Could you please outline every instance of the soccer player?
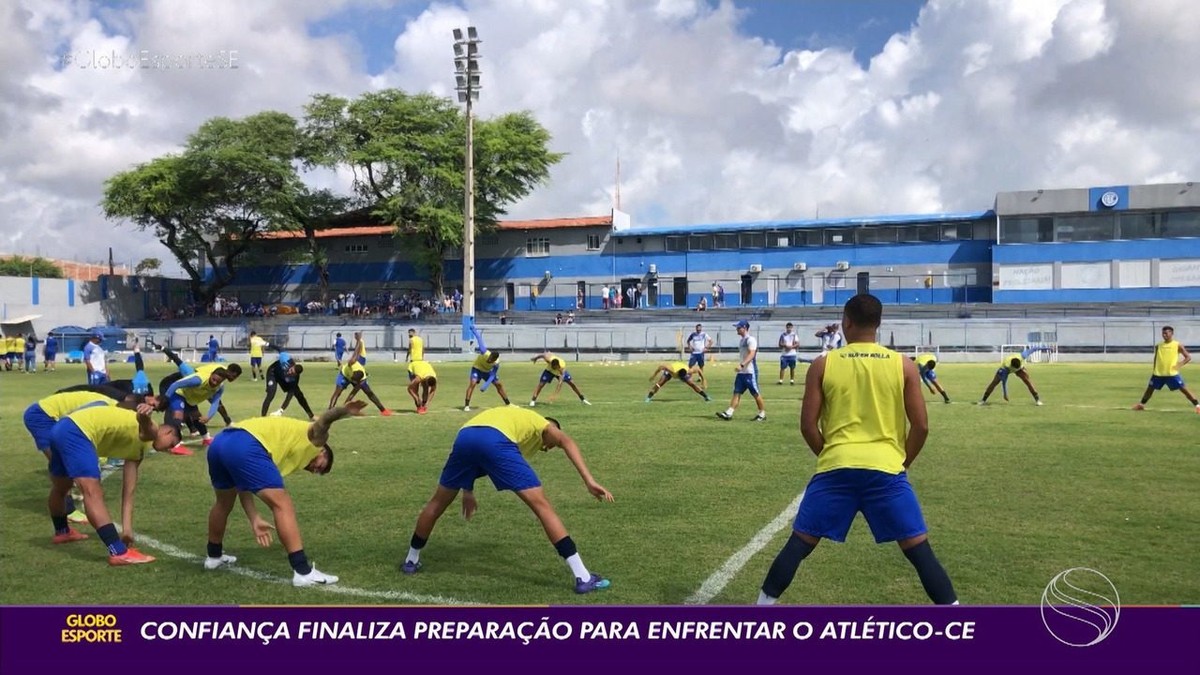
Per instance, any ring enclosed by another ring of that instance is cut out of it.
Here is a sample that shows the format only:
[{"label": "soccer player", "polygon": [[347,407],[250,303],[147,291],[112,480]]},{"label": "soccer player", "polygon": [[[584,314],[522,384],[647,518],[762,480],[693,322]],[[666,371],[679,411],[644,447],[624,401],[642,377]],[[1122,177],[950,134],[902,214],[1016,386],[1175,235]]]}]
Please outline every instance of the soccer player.
[{"label": "soccer player", "polygon": [[498,491],[511,490],[532,510],[558,553],[567,563],[575,580],[575,592],[581,594],[609,587],[610,581],[588,570],[578,553],[575,545],[544,493],[539,479],[527,460],[541,452],[560,447],[579,473],[589,493],[599,500],[613,502],[613,495],[593,479],[575,441],[562,431],[557,421],[517,407],[499,407],[482,412],[471,419],[459,430],[433,496],[419,514],[410,543],[410,549],[401,567],[402,573],[412,575],[422,569],[420,556],[438,520],[460,491],[464,491],[462,507],[464,517],[470,519],[478,507],[473,487],[477,478],[487,475]]},{"label": "soccer player", "polygon": [[[108,550],[110,565],[115,566],[154,562],[154,558],[141,553],[131,546],[136,539],[133,524],[134,495],[141,461],[145,455],[147,442],[157,451],[165,451],[179,442],[178,430],[168,425],[157,426],[150,420],[151,406],[142,405],[135,411],[99,404],[71,412],[57,422],[51,432],[50,470],[52,481],[48,505],[55,532],[53,540],[56,544],[68,543],[89,538],[69,526],[64,501],[75,481],[81,489],[88,519]],[[100,455],[124,460],[121,515],[122,535],[118,535],[106,506],[100,480],[99,459]]]},{"label": "soccer player", "polygon": [[[215,364],[204,365],[193,369],[188,363],[180,366],[181,377],[170,385],[163,393],[168,400],[167,423],[179,430],[191,407],[197,409],[200,404],[206,401],[210,404],[207,412],[199,416],[195,421],[200,425],[207,425],[208,421],[218,412],[226,383],[235,381],[242,373],[240,365],[233,363],[226,366]],[[209,447],[213,439],[206,428],[201,431],[203,435],[202,444]],[[171,450],[172,454],[192,454],[180,444]]]},{"label": "soccer player", "polygon": [[698,366],[702,371],[705,365],[707,350],[713,347],[713,340],[702,330],[702,324],[697,323],[694,332],[687,337],[687,344],[690,349],[690,355],[687,367]]},{"label": "soccer player", "polygon": [[739,345],[739,362],[736,367],[736,371],[732,397],[729,406],[725,411],[717,412],[717,416],[725,420],[731,420],[740,402],[742,394],[748,391],[754,398],[758,412],[753,421],[760,422],[765,420],[765,405],[757,384],[757,375],[758,371],[756,362],[757,346],[757,340],[749,334],[750,325],[748,321],[742,320],[734,324],[740,340]]},{"label": "soccer player", "polygon": [[532,358],[531,361],[535,363],[540,360],[544,361],[546,365],[540,377],[539,382],[534,391],[529,404],[530,407],[535,407],[538,396],[546,384],[556,379],[560,380],[551,399],[555,398],[564,383],[568,384],[584,405],[591,405],[574,382],[572,377],[565,367],[565,361],[560,357],[550,352],[545,352]]},{"label": "soccer player", "polygon": [[56,359],[58,347],[58,342],[56,337],[49,333],[43,345],[44,369],[47,371],[52,372],[56,370]]},{"label": "soccer player", "polygon": [[779,337],[778,345],[782,352],[780,359],[780,372],[777,384],[782,386],[785,370],[790,371],[790,384],[795,385],[795,372],[798,361],[811,364],[811,360],[800,358],[798,354],[799,337],[794,331],[794,325],[789,321],[785,326],[785,330]]},{"label": "soccer player", "polygon": [[207,345],[207,351],[204,360],[210,363],[214,363],[217,361],[219,349],[219,343],[214,335],[210,335]]},{"label": "soccer player", "polygon": [[24,360],[25,364],[24,368],[26,373],[36,373],[36,346],[38,341],[33,333],[29,333],[24,340]]},{"label": "soccer player", "polygon": [[947,392],[943,388],[937,380],[937,376],[934,370],[937,364],[935,355],[927,353],[917,355],[914,360],[917,366],[921,380],[931,393],[939,393],[947,404],[951,402]]},{"label": "soccer player", "polygon": [[895,541],[916,570],[927,595],[937,604],[958,604],[951,580],[931,549],[921,508],[905,473],[921,451],[928,435],[928,419],[916,363],[876,343],[883,305],[870,294],[858,294],[844,305],[843,325],[848,344],[813,362],[806,375],[806,389],[801,411],[801,433],[817,459],[815,472],[807,485],[789,539],[775,559],[761,587],[758,604],[774,604],[791,583],[801,562],[813,551],[822,538],[843,543],[857,513],[862,511],[877,543]]},{"label": "soccer player", "polygon": [[228,518],[239,496],[259,543],[265,546],[270,544],[269,524],[259,516],[252,497],[256,496],[271,508],[274,523],[293,570],[292,584],[296,587],[336,584],[338,577],[320,572],[308,559],[303,547],[294,505],[282,478],[300,469],[319,475],[329,474],[334,462],[334,454],[328,443],[330,426],[336,421],[349,415],[361,415],[366,402],[358,401],[324,412],[316,421],[308,422],[292,418],[266,417],[248,419],[222,431],[210,447],[207,457],[210,480],[215,494],[215,501],[208,518],[208,533],[205,569],[213,570],[236,562],[236,557],[223,553],[223,542]]},{"label": "soccer player", "polygon": [[265,377],[262,367],[263,353],[263,349],[269,345],[267,341],[257,335],[256,331],[251,331],[248,342],[250,363],[252,375],[252,381],[257,381],[259,376]]},{"label": "soccer player", "polygon": [[329,409],[333,409],[337,404],[339,398],[348,385],[352,388],[347,398],[347,403],[353,400],[359,391],[363,392],[372,403],[376,405],[382,416],[392,416],[392,411],[384,406],[369,385],[366,367],[352,356],[351,360],[335,375],[335,388],[330,400]]},{"label": "soccer player", "polygon": [[645,398],[645,403],[650,403],[656,393],[673,378],[677,379],[686,384],[706,401],[712,400],[705,390],[700,387],[693,381],[693,377],[704,383],[703,371],[698,365],[689,367],[683,361],[676,361],[669,364],[665,363],[659,364],[650,378],[651,381],[656,381]]},{"label": "soccer player", "polygon": [[353,355],[352,359],[365,366],[367,361],[366,356],[366,349],[361,330],[353,333],[355,342],[353,349]]},{"label": "soccer player", "polygon": [[340,332],[336,334],[333,346],[336,364],[339,370],[342,366],[342,362],[346,347],[346,342]]},{"label": "soccer player", "polygon": [[27,370],[25,367],[24,355],[27,341],[23,335],[17,334],[13,339],[11,348],[12,352],[11,358],[16,364],[18,370]]},{"label": "soccer player", "polygon": [[[51,433],[56,423],[72,411],[91,405],[115,405],[116,401],[106,393],[87,391],[61,392],[45,397],[30,405],[25,411],[23,417],[24,425],[33,439],[35,448],[45,456],[48,462],[51,460]],[[76,507],[83,505],[76,503],[69,491],[66,497],[66,511],[69,522],[81,523],[87,521],[86,515]]]},{"label": "soccer player", "polygon": [[823,355],[827,354],[831,350],[839,348],[845,344],[845,338],[842,331],[841,325],[837,323],[831,323],[815,333],[815,337],[819,340]]},{"label": "soccer player", "polygon": [[1192,361],[1190,354],[1183,345],[1174,339],[1174,329],[1170,326],[1164,326],[1161,333],[1163,341],[1155,346],[1152,376],[1140,402],[1133,406],[1133,410],[1143,410],[1155,391],[1161,390],[1164,385],[1171,391],[1180,391],[1195,408],[1196,412],[1200,414],[1200,403],[1186,386],[1178,370]]},{"label": "soccer player", "polygon": [[1007,380],[1010,374],[1016,374],[1024,383],[1034,399],[1035,405],[1042,407],[1043,403],[1025,368],[1026,361],[1032,353],[1050,350],[1045,347],[1028,347],[1019,354],[1009,354],[1004,356],[1001,362],[1001,366],[996,372],[993,379],[987,387],[978,405],[986,405],[991,394],[998,384],[1003,384],[1002,393],[1005,401],[1009,400],[1007,390]]},{"label": "soccer player", "polygon": [[423,360],[416,360],[409,363],[408,370],[409,384],[407,390],[414,401],[418,414],[425,414],[429,403],[432,401],[437,388],[437,374],[432,365]]},{"label": "soccer player", "polygon": [[409,345],[406,355],[406,362],[420,361],[424,360],[423,356],[424,348],[423,339],[417,335],[415,329],[408,329]]},{"label": "soccer player", "polygon": [[97,332],[93,334],[83,350],[83,359],[87,372],[87,384],[92,385],[103,384],[108,381],[107,364],[107,355],[101,344],[103,337],[101,333]]},{"label": "soccer player", "polygon": [[471,411],[470,404],[475,386],[482,382],[481,391],[486,391],[489,385],[494,384],[505,405],[509,405],[510,401],[498,375],[500,367],[500,352],[488,349],[484,342],[482,334],[472,324],[471,328],[475,341],[475,348],[478,354],[472,365],[469,378],[469,383],[465,395],[463,411],[467,412]]},{"label": "soccer player", "polygon": [[300,378],[303,371],[303,366],[295,363],[290,354],[286,352],[281,352],[277,360],[268,367],[264,376],[266,384],[266,393],[261,409],[261,416],[267,416],[269,407],[275,396],[278,388],[282,390],[287,394],[279,409],[270,414],[275,417],[284,415],[293,398],[298,401],[310,420],[316,417],[300,387]]}]

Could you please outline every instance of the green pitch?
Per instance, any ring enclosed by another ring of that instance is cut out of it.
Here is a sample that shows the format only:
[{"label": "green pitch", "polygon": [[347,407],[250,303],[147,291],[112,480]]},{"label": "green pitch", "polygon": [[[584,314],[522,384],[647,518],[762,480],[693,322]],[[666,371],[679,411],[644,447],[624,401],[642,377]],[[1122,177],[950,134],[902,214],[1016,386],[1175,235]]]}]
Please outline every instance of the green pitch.
[{"label": "green pitch", "polygon": [[[582,448],[593,475],[617,497],[613,505],[594,502],[561,451],[538,458],[533,465],[589,568],[614,580],[610,589],[577,598],[568,571],[523,503],[482,480],[477,486],[481,510],[467,523],[452,505],[422,554],[423,572],[410,578],[398,573],[416,515],[432,492],[456,431],[473,414],[460,411],[469,364],[435,363],[442,384],[428,415],[414,415],[402,363],[372,366],[372,385],[397,416],[348,420],[333,427],[336,469],[324,478],[301,472],[286,479],[297,506],[306,550],[321,570],[341,576],[342,592],[285,586],[292,575],[277,540],[271,549],[257,548],[239,508],[231,518],[225,551],[238,556],[240,573],[202,570],[207,515],[212,499],[202,450],[192,457],[157,455],[146,460],[138,488],[135,524],[143,550],[159,557],[153,565],[110,569],[96,536],[86,542],[52,546],[45,461],[34,449],[21,421],[24,408],[37,398],[84,379],[82,365],[63,365],[55,374],[0,374],[0,599],[12,604],[403,604],[451,601],[496,604],[680,604],[715,574],[713,604],[748,604],[757,597],[758,586],[788,531],[768,528],[803,489],[815,463],[797,431],[802,386],[775,385],[774,359],[764,358],[762,373],[769,421],[752,424],[753,403],[747,398],[731,423],[713,416],[727,404],[733,369],[728,361],[709,365],[711,404],[677,383],[668,384],[651,405],[643,403],[653,364],[570,364],[577,382],[594,405],[586,408],[567,389],[552,403],[544,390],[538,412],[558,418]],[[1112,579],[1125,605],[1200,603],[1200,447],[1200,418],[1178,393],[1159,392],[1146,412],[1131,412],[1149,374],[1145,365],[1034,365],[1029,369],[1047,404],[1036,408],[1021,383],[1013,378],[1008,405],[995,393],[989,407],[972,406],[991,377],[992,366],[941,365],[937,372],[955,403],[928,396],[932,430],[928,444],[910,474],[924,508],[933,543],[964,604],[1036,604],[1051,577],[1069,567],[1093,567]],[[846,545],[823,543],[804,564],[783,602],[811,604],[906,604],[927,602],[915,573],[894,545],[876,546],[859,518]],[[258,414],[264,387],[247,373],[227,390],[226,405],[235,420]],[[541,367],[508,362],[501,374],[514,403],[527,404]],[[332,388],[332,365],[308,365],[302,383],[314,407],[324,408]],[[765,546],[742,565],[726,562],[765,530]],[[119,505],[119,472],[104,482],[111,509]],[[474,410],[501,403],[491,389],[474,396]],[[128,377],[133,366],[114,365],[114,377]],[[160,365],[151,373],[155,382],[169,371]]]}]

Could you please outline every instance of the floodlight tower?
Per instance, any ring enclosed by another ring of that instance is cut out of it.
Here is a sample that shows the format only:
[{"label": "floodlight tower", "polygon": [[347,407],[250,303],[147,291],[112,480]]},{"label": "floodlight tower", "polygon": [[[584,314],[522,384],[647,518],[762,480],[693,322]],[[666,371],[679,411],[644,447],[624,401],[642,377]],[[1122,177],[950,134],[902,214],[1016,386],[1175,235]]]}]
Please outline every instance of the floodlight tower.
[{"label": "floodlight tower", "polygon": [[474,321],[475,307],[475,232],[473,122],[472,104],[479,99],[481,71],[479,65],[480,54],[479,49],[480,41],[475,26],[466,27],[465,37],[462,29],[453,29],[456,88],[459,103],[465,103],[466,127],[464,205],[464,235],[463,262],[464,266],[463,311],[464,340],[468,337],[466,328]]}]

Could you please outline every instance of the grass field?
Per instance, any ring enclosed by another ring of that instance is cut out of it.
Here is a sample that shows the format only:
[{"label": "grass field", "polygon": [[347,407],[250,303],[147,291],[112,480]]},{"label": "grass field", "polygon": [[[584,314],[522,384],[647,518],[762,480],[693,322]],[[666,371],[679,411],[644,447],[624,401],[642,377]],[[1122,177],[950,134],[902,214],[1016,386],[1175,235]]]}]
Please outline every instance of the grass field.
[{"label": "grass field", "polygon": [[[617,497],[613,505],[593,501],[561,452],[539,457],[534,465],[589,568],[614,580],[610,590],[575,597],[569,572],[520,500],[479,483],[480,512],[468,524],[450,507],[423,552],[424,571],[410,578],[398,573],[416,515],[433,490],[456,430],[474,413],[461,412],[468,363],[436,363],[442,386],[427,416],[413,414],[402,368],[386,363],[372,367],[372,385],[397,416],[352,419],[334,426],[335,470],[323,478],[300,472],[288,478],[309,557],[323,570],[341,576],[341,592],[281,585],[291,574],[281,547],[259,549],[238,509],[232,517],[225,551],[239,556],[238,573],[203,571],[207,513],[212,501],[203,451],[193,457],[151,456],[142,469],[135,522],[143,550],[159,556],[153,565],[109,569],[97,538],[65,546],[51,545],[45,464],[20,422],[23,409],[41,396],[84,379],[82,365],[63,365],[55,374],[0,373],[0,602],[8,604],[393,604],[456,602],[499,604],[681,604],[772,521],[800,494],[815,464],[796,427],[803,386],[776,386],[770,357],[762,361],[769,421],[756,425],[748,398],[731,423],[713,416],[727,401],[733,373],[728,361],[709,366],[712,404],[673,382],[649,405],[642,403],[653,364],[574,364],[571,372],[594,405],[585,408],[567,391],[538,411],[555,416],[579,443],[595,477]],[[1144,365],[1034,365],[1029,369],[1047,404],[1037,408],[1016,379],[1011,403],[974,406],[993,370],[987,365],[945,365],[937,370],[955,403],[929,399],[932,434],[910,475],[924,508],[933,543],[964,604],[1036,604],[1052,576],[1077,565],[1094,568],[1111,578],[1125,605],[1200,603],[1200,419],[1178,393],[1160,392],[1147,412],[1131,412],[1149,373]],[[912,569],[894,545],[876,546],[859,518],[846,545],[824,544],[805,562],[783,602],[810,604],[915,604],[928,602]],[[787,535],[784,527],[741,566],[732,564],[712,604],[752,603],[767,568]],[[234,419],[258,414],[263,390],[246,375],[225,396]],[[526,404],[541,368],[509,362],[502,373],[515,403]],[[323,407],[332,388],[332,365],[309,365],[302,383],[314,405]],[[111,508],[119,504],[119,473],[105,483]],[[475,392],[474,409],[500,404],[497,394]],[[114,377],[129,376],[131,365],[113,365]],[[160,364],[151,380],[168,373]]]}]

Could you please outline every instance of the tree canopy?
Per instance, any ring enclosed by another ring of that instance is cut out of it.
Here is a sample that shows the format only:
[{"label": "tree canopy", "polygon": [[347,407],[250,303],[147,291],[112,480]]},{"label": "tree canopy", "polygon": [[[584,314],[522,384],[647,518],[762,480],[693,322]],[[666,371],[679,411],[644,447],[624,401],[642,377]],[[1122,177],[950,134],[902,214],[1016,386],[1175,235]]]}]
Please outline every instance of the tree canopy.
[{"label": "tree canopy", "polygon": [[41,257],[23,257],[19,255],[14,255],[9,257],[0,258],[0,276],[55,278],[63,278],[63,271],[56,263]]}]

